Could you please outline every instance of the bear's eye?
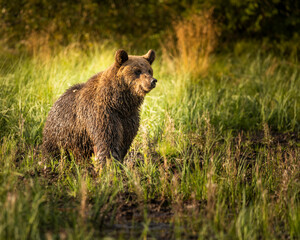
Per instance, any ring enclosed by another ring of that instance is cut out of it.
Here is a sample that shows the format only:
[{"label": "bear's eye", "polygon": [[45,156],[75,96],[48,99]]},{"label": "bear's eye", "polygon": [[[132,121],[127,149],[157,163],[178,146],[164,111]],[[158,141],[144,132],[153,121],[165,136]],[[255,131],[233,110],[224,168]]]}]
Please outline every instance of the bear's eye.
[{"label": "bear's eye", "polygon": [[150,69],[149,71],[148,71],[151,76],[152,74],[152,73]]},{"label": "bear's eye", "polygon": [[135,74],[138,76],[142,73],[141,70],[137,70],[136,69]]}]

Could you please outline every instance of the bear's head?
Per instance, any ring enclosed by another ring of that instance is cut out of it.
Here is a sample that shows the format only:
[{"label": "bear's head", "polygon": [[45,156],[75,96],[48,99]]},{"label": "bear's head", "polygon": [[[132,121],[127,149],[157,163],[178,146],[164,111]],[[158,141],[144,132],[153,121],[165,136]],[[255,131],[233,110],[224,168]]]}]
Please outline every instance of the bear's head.
[{"label": "bear's head", "polygon": [[149,50],[148,53],[142,56],[134,56],[128,55],[126,51],[122,50],[118,50],[115,55],[115,61],[114,65],[117,69],[117,78],[123,86],[130,90],[133,94],[138,96],[143,97],[153,89],[156,85],[157,80],[153,76],[153,71],[151,65],[155,59],[155,53],[153,50]]}]

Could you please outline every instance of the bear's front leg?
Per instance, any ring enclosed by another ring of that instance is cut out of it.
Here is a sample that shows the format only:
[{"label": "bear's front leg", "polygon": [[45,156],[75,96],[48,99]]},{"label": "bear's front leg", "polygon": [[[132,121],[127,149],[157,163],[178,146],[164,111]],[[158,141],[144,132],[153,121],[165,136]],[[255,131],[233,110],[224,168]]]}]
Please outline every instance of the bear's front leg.
[{"label": "bear's front leg", "polygon": [[95,145],[93,149],[94,150],[95,160],[100,163],[105,163],[107,159],[112,157],[117,160],[120,161],[121,161],[121,157],[118,149],[111,149],[110,151],[106,151],[105,148],[102,147],[104,146],[97,148]]},{"label": "bear's front leg", "polygon": [[101,120],[101,124],[99,124],[100,121],[96,121],[98,124],[91,124],[92,127],[89,130],[91,138],[93,144],[93,148],[96,160],[100,163],[105,163],[107,158],[114,158],[119,161],[123,159],[120,151],[120,147],[123,140],[123,136],[122,132],[123,130],[122,126],[116,117],[111,114],[111,115],[105,117],[105,115]]}]

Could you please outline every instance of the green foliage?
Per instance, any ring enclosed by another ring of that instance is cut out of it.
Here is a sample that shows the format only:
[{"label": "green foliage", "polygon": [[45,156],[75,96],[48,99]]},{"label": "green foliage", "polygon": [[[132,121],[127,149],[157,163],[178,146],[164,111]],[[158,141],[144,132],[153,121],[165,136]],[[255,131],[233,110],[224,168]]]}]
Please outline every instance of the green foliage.
[{"label": "green foliage", "polygon": [[239,0],[212,0],[214,1],[209,1],[214,8],[216,18],[220,20],[222,31],[226,38],[232,38],[232,35],[237,35],[244,38],[259,37],[257,38],[268,37],[276,40],[283,38],[286,40],[290,39],[295,34],[299,34],[300,23],[299,2],[292,0],[287,1],[273,0],[260,1],[258,0],[247,1]]},{"label": "green foliage", "polygon": [[34,33],[38,33],[39,37],[46,37],[50,40],[62,44],[66,44],[76,41],[85,41],[109,39],[121,42],[126,40],[127,43],[131,41],[142,43],[149,38],[155,38],[155,34],[159,33],[171,20],[170,15],[174,10],[169,9],[167,3],[152,0],[152,1],[98,1],[94,0],[88,1],[71,1],[67,0],[59,1],[10,1],[2,0],[0,3],[1,34],[13,41],[22,43],[22,41],[28,38]]},{"label": "green foliage", "polygon": [[92,0],[86,1],[82,0],[74,1],[67,0],[57,1],[26,1],[20,0],[16,1],[0,0],[0,35],[12,46],[34,44],[37,39],[45,41],[49,44],[59,44],[66,45],[75,41],[84,42],[108,39],[121,45],[132,46],[157,46],[164,37],[166,31],[170,30],[174,20],[187,19],[195,13],[213,9],[213,16],[221,32],[222,39],[228,42],[239,39],[269,39],[273,41],[294,39],[294,43],[299,41],[300,15],[299,2],[295,0],[284,1],[276,0],[261,1],[257,0],[248,1],[240,0],[204,0],[180,1],[176,0],[158,1],[153,0],[149,1],[112,1],[108,0],[102,1]]}]

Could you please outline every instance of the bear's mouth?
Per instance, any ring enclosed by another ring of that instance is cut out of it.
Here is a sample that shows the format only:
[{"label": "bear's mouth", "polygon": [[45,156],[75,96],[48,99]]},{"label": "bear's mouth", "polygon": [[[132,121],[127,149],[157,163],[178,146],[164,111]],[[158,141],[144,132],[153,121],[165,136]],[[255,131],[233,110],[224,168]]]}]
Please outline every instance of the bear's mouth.
[{"label": "bear's mouth", "polygon": [[141,84],[140,83],[139,89],[142,93],[146,94],[150,92],[150,91],[156,87],[157,80],[153,78],[154,79],[151,79],[148,81]]},{"label": "bear's mouth", "polygon": [[146,88],[142,86],[140,87],[143,92],[145,93],[149,93],[153,88]]}]

